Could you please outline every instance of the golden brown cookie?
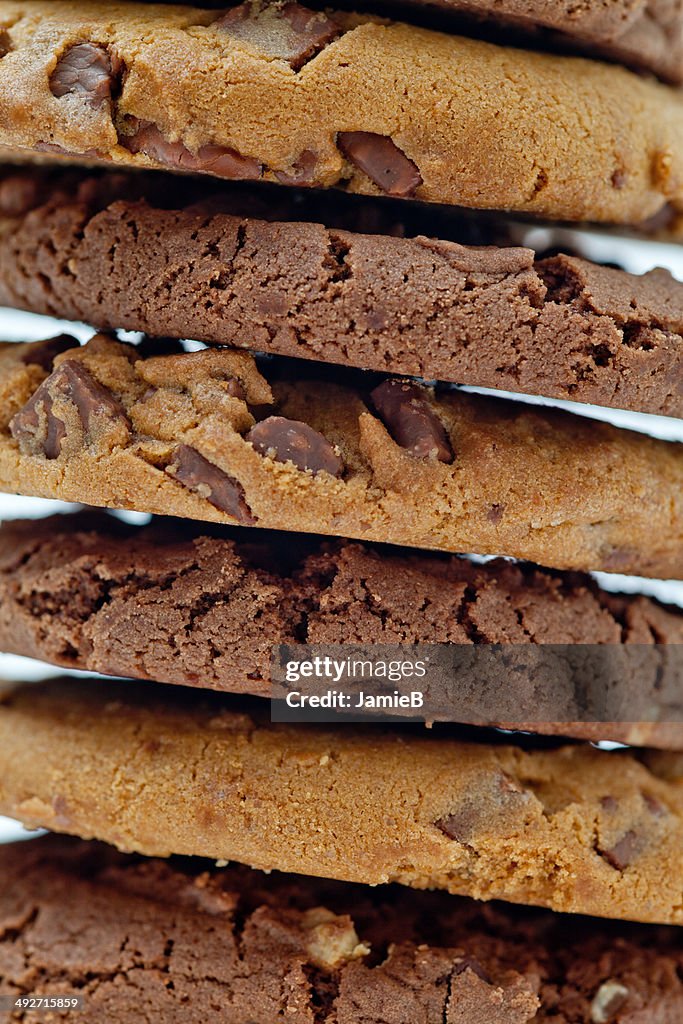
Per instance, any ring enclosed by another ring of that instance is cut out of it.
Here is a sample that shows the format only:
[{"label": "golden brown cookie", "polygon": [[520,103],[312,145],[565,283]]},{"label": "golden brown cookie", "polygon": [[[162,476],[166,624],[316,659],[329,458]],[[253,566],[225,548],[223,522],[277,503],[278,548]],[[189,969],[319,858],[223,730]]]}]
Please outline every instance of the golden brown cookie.
[{"label": "golden brown cookie", "polygon": [[25,345],[0,346],[0,488],[12,492],[218,522],[327,534],[450,551],[508,555],[559,568],[617,571],[668,578],[683,578],[683,447],[560,411],[428,387],[401,379],[355,374],[344,384],[336,367],[320,379],[310,379],[303,363],[259,362],[245,351],[222,349],[154,356],[100,334],[80,349],[67,337]]},{"label": "golden brown cookie", "polygon": [[683,200],[683,101],[677,91],[618,67],[581,59],[526,52],[363,15],[315,12],[296,4],[246,4],[219,12],[190,7],[86,2],[3,2],[0,11],[4,55],[0,60],[0,144],[34,151],[68,153],[127,166],[167,168],[227,177],[331,187],[473,207],[513,209],[555,218],[636,224]]},{"label": "golden brown cookie", "polygon": [[530,750],[511,746],[461,742],[436,728],[426,737],[422,728],[273,725],[263,701],[254,706],[197,690],[87,679],[7,686],[0,708],[0,811],[31,825],[111,842],[123,849],[157,856],[178,853],[236,860],[263,870],[277,869],[373,884],[395,881],[418,888],[438,888],[486,900],[498,898],[560,910],[659,923],[683,923],[682,891],[683,789],[680,779],[665,780],[667,755],[660,752],[655,773],[630,752],[602,751],[586,745]]}]

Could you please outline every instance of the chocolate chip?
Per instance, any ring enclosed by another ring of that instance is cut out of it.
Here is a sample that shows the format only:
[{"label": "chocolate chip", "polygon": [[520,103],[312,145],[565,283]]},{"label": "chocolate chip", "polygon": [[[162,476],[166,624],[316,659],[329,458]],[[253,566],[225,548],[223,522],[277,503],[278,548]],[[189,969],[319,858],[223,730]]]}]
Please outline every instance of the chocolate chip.
[{"label": "chocolate chip", "polygon": [[268,5],[246,2],[231,10],[212,24],[238,39],[252,46],[266,56],[286,60],[294,70],[298,70],[341,33],[341,27],[323,13],[311,10],[295,2]]},{"label": "chocolate chip", "polygon": [[251,158],[246,157],[227,147],[211,144],[204,145],[194,154],[180,141],[172,142],[164,138],[157,126],[148,122],[139,122],[131,135],[119,134],[119,143],[131,153],[142,153],[159,163],[181,170],[206,173],[232,180],[251,180],[261,178],[263,166]]},{"label": "chocolate chip", "polygon": [[370,132],[355,131],[338,133],[337,144],[343,155],[367,175],[386,194],[396,197],[410,197],[423,182],[417,167],[395,144],[391,138]]},{"label": "chocolate chip", "polygon": [[616,811],[618,807],[618,801],[614,797],[610,795],[606,795],[600,799],[600,803],[602,808],[607,812],[612,813]]},{"label": "chocolate chip", "polygon": [[43,382],[26,404],[12,419],[9,425],[11,434],[19,444],[22,451],[32,454],[42,453],[49,461],[58,458],[60,454],[62,441],[66,435],[66,427],[62,420],[52,414],[52,399],[46,386],[47,382]]},{"label": "chocolate chip", "polygon": [[343,462],[327,439],[307,424],[277,416],[271,416],[256,424],[245,437],[260,454],[267,455],[280,462],[292,461],[300,470],[317,473],[323,470],[336,477],[340,476],[343,470]]},{"label": "chocolate chip", "polygon": [[21,357],[21,361],[27,365],[38,365],[47,371],[51,370],[55,357],[61,353],[78,347],[78,340],[66,334],[61,334],[52,338],[27,345]]},{"label": "chocolate chip", "polygon": [[55,399],[69,400],[75,406],[88,442],[92,439],[92,433],[96,420],[106,420],[130,430],[130,423],[122,405],[109,391],[98,382],[81,362],[73,359],[62,362],[40,386],[25,406],[13,418],[10,424],[10,431],[22,448],[35,454],[39,452],[49,459],[54,459],[60,456],[63,439],[66,435],[66,424],[52,412]]},{"label": "chocolate chip", "polygon": [[123,407],[110,391],[99,383],[81,362],[74,360],[65,360],[47,381],[53,380],[53,386],[65,397],[70,398],[76,406],[82,424],[87,434],[92,430],[94,417],[103,416],[118,421],[129,422]]},{"label": "chocolate chip", "polygon": [[471,971],[475,974],[483,981],[490,984],[492,980],[481,964],[475,959],[469,956],[464,956],[453,965],[452,974],[455,978],[467,970]]},{"label": "chocolate chip", "polygon": [[629,996],[628,988],[615,980],[610,979],[603,983],[597,991],[591,1003],[590,1010],[590,1019],[593,1024],[607,1024],[614,1019],[615,1014],[623,1007]]},{"label": "chocolate chip", "polygon": [[449,814],[435,821],[435,825],[444,835],[466,847],[472,848],[471,843],[483,823],[493,820],[518,824],[522,813],[529,803],[532,796],[502,771],[492,777],[486,776],[474,782],[457,807]]},{"label": "chocolate chip", "polygon": [[422,390],[417,386],[401,380],[386,380],[370,393],[376,411],[395,441],[414,456],[421,458],[435,458],[444,463],[451,463],[454,456],[443,425],[429,405]]},{"label": "chocolate chip", "polygon": [[641,851],[643,846],[643,837],[633,830],[628,830],[614,846],[608,849],[599,849],[600,853],[614,869],[621,871],[625,870],[633,861]]},{"label": "chocolate chip", "polygon": [[99,108],[111,99],[115,80],[121,69],[120,62],[103,47],[90,42],[73,45],[60,58],[50,77],[50,90],[57,99],[70,94],[82,95],[92,107]]},{"label": "chocolate chip", "polygon": [[493,503],[490,507],[487,513],[487,518],[492,524],[496,525],[502,520],[505,509],[505,505],[503,504]]},{"label": "chocolate chip", "polygon": [[203,497],[211,504],[244,525],[254,524],[257,520],[246,502],[241,484],[205,458],[195,449],[187,445],[180,445],[174,451],[172,460],[166,471],[184,486]]},{"label": "chocolate chip", "polygon": [[656,798],[650,794],[644,792],[642,796],[648,810],[653,817],[662,817],[667,814],[667,808]]},{"label": "chocolate chip", "polygon": [[6,30],[0,30],[0,59],[8,54],[11,50],[11,42],[9,34]]},{"label": "chocolate chip", "polygon": [[315,179],[315,172],[317,161],[317,156],[312,150],[305,150],[300,155],[292,164],[290,172],[276,171],[275,176],[280,183],[294,185],[304,186],[312,183]]}]

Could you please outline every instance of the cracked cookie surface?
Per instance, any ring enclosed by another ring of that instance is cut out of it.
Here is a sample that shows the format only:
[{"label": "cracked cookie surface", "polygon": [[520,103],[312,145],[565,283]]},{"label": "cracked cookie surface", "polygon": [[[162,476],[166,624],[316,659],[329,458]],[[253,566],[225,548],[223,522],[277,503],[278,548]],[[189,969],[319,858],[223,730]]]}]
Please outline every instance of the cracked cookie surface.
[{"label": "cracked cookie surface", "polygon": [[330,187],[474,207],[513,209],[556,218],[638,224],[668,206],[683,206],[683,101],[676,90],[603,63],[522,51],[361,15],[311,12],[295,3],[262,6],[248,4],[222,12],[158,5],[53,2],[49,4],[1,2],[0,25],[8,38],[0,66],[0,144],[29,150],[72,154],[132,166],[166,168],[221,176]]},{"label": "cracked cookie surface", "polygon": [[[402,204],[402,211],[358,209],[296,197],[215,188],[212,197],[185,179],[164,177],[163,186],[135,176],[6,171],[0,177],[0,303],[110,329],[123,328],[322,361],[666,415],[683,416],[683,285],[662,269],[639,277],[572,256],[536,257],[531,249],[505,244],[503,228],[477,225],[483,239],[501,234],[500,246],[461,245],[477,235],[470,221],[453,227],[456,240],[425,238],[424,231],[449,229],[449,223],[433,224]],[[419,237],[392,237],[397,233],[419,233]],[[326,225],[302,221],[323,217]]]},{"label": "cracked cookie surface", "polygon": [[[461,670],[453,687],[425,692],[431,719],[495,724],[505,713],[508,728],[683,750],[680,648],[683,643],[683,611],[643,597],[613,594],[600,590],[592,579],[501,561],[479,565],[460,558],[446,558],[351,543],[248,533],[207,532],[205,527],[161,520],[144,527],[129,527],[111,516],[84,514],[24,522],[6,522],[0,530],[0,647],[3,651],[45,660],[63,667],[260,696],[277,696],[271,688],[271,656],[277,644],[601,644],[600,666],[606,674],[608,654],[615,658],[610,705],[619,719],[609,721],[604,703],[607,675],[595,675],[597,720],[588,720],[585,689],[558,677],[553,688],[516,673],[514,685],[487,690],[476,662],[471,682]],[[633,656],[620,670],[619,655]]]},{"label": "cracked cookie surface", "polygon": [[6,686],[0,704],[0,812],[33,826],[109,841],[122,849],[157,856],[179,853],[238,861],[263,870],[277,869],[372,884],[395,881],[417,888],[439,888],[485,900],[499,898],[558,910],[659,923],[682,923],[680,850],[683,839],[683,784],[678,767],[681,756],[660,751],[649,768],[631,752],[598,750],[583,744],[544,750],[458,740],[437,726],[427,738],[422,727],[278,725],[271,723],[267,705],[194,690],[87,678]]},{"label": "cracked cookie surface", "polygon": [[158,356],[99,334],[79,348],[67,337],[23,345],[10,343],[0,347],[0,486],[7,491],[194,519],[348,537],[457,552],[509,555],[558,568],[616,571],[671,578],[683,576],[683,446],[558,411],[421,385],[404,379],[353,373],[345,384],[339,369],[311,380],[304,364],[269,360],[258,363],[245,350],[211,349]]},{"label": "cracked cookie surface", "polygon": [[177,1024],[205,1020],[220,1005],[223,1024],[242,1024],[246,1019],[273,1024],[285,1015],[294,1024],[422,1024],[427,1020],[455,1024],[479,1019],[489,1024],[595,1024],[618,1011],[620,1024],[639,1024],[646,1012],[662,1024],[677,1023],[683,1003],[680,941],[676,929],[613,923],[491,904],[483,907],[468,900],[395,888],[375,889],[274,873],[267,876],[234,865],[219,870],[207,860],[150,860],[118,855],[109,847],[52,836],[0,849],[0,871],[5,883],[0,891],[0,978],[4,990],[17,994],[79,990],[92,1024],[139,1019],[141,1012]]}]

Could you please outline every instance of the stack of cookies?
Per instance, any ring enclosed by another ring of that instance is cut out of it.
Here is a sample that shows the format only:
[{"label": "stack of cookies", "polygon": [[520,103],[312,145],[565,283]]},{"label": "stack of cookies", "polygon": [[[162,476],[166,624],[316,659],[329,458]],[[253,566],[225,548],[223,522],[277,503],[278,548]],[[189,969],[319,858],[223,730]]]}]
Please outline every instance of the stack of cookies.
[{"label": "stack of cookies", "polygon": [[[0,813],[54,834],[0,849],[0,1020],[260,1024],[681,1024],[683,1014],[683,610],[587,574],[597,572],[683,579],[683,444],[620,428],[592,415],[585,403],[642,414],[683,417],[683,286],[662,269],[638,277],[571,251],[538,252],[524,243],[537,220],[596,224],[653,239],[683,240],[683,15],[669,0],[589,0],[577,6],[538,0],[438,0],[436,5],[359,4],[358,14],[280,0],[209,9],[167,4],[0,0],[0,304],[64,321],[49,338],[0,345],[0,489],[95,507],[39,520],[9,521],[0,528],[0,648],[71,672],[34,684],[7,683],[0,699]],[[501,703],[478,709],[478,669],[447,684],[432,722],[273,722],[270,705],[273,650],[284,644],[515,651],[595,654],[588,707],[585,677],[504,672],[494,680]]]}]

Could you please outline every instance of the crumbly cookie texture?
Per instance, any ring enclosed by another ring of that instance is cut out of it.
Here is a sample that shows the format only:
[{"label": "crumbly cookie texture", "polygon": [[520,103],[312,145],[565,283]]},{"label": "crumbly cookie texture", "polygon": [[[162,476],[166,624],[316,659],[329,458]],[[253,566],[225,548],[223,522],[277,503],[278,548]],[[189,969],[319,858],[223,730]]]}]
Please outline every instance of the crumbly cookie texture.
[{"label": "crumbly cookie texture", "polygon": [[122,164],[327,187],[483,208],[513,209],[555,218],[637,224],[670,205],[683,207],[683,101],[677,91],[617,67],[575,58],[525,52],[362,15],[310,11],[295,2],[265,5],[248,3],[223,11],[145,4],[0,2],[4,55],[0,60],[0,145],[70,154]]},{"label": "crumbly cookie texture", "polygon": [[[160,521],[146,527],[131,527],[109,516],[82,514],[35,521],[5,523],[0,532],[0,649],[66,667],[224,691],[271,696],[271,653],[277,644],[598,644],[633,655],[620,674],[618,664],[610,702],[620,721],[586,721],[587,692],[559,679],[556,691],[516,672],[514,688],[487,690],[476,663],[472,681],[459,674],[452,691],[428,692],[429,719],[456,720],[469,709],[468,722],[486,723],[488,715],[514,715],[507,725],[532,731],[683,750],[683,716],[679,646],[683,644],[683,613],[644,597],[609,594],[587,577],[561,574],[500,560],[480,566],[461,558],[411,554],[352,543],[301,538],[298,543],[247,531],[212,536],[201,529]],[[606,676],[595,677],[597,704],[604,703]]]},{"label": "crumbly cookie texture", "polygon": [[[683,1006],[682,959],[679,934],[674,928],[616,923],[491,904],[483,907],[465,899],[392,887],[375,889],[276,873],[266,875],[234,865],[219,870],[208,861],[148,860],[117,854],[110,847],[53,836],[0,848],[0,980],[4,991],[17,995],[79,991],[92,1024],[150,1019],[196,1024],[214,1017],[218,1005],[222,1024],[275,1024],[283,1019],[301,1024],[419,1024],[438,1020],[448,1024],[521,1024],[551,1021],[561,1024],[641,1024],[645,1015],[661,1024],[678,1024]],[[40,1024],[49,1024],[40,1012],[30,1014]],[[63,1017],[78,1023],[83,1012]]]},{"label": "crumbly cookie texture", "polygon": [[[337,228],[352,211],[310,209],[269,194],[258,207],[252,194],[228,192],[197,203],[202,190],[166,175],[163,186],[131,176],[14,171],[0,176],[0,304],[110,328],[124,328],[323,361],[673,416],[683,416],[683,285],[662,269],[639,277],[564,254],[539,260],[530,249],[509,245],[474,247],[445,239],[392,237],[379,231],[406,232],[406,224],[371,219],[363,209],[359,233]],[[429,231],[404,205],[410,231]],[[299,221],[325,215],[327,226]],[[466,240],[473,227],[466,222],[458,233]]]},{"label": "crumbly cookie texture", "polygon": [[263,870],[277,869],[372,884],[395,881],[417,888],[438,888],[484,900],[499,898],[558,910],[659,923],[683,923],[681,844],[683,840],[683,780],[662,778],[668,755],[660,751],[657,773],[628,752],[602,751],[585,745],[529,750],[520,747],[463,742],[438,729],[427,737],[422,729],[271,724],[267,705],[187,689],[88,679],[9,685],[0,704],[0,812],[33,826],[108,841],[122,849],[155,856],[186,854],[238,861]]},{"label": "crumbly cookie texture", "polygon": [[245,351],[221,349],[157,356],[99,334],[79,349],[68,336],[22,345],[10,343],[0,347],[0,487],[7,491],[217,522],[327,534],[427,548],[508,555],[559,568],[618,571],[675,579],[683,576],[683,447],[566,413],[444,389],[439,392],[404,379],[355,374],[348,383],[305,376],[305,364],[259,363]]},{"label": "crumbly cookie texture", "polygon": [[[518,29],[522,38],[529,37],[530,41],[559,43],[638,68],[649,71],[666,80],[679,84],[683,79],[683,11],[678,0],[620,0],[585,0],[580,5],[568,0],[451,0],[430,0],[434,5],[446,11],[471,17],[477,26],[498,27],[507,32]],[[423,6],[424,0],[410,0],[410,6],[419,9]]]}]

